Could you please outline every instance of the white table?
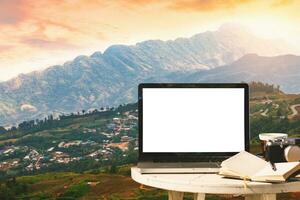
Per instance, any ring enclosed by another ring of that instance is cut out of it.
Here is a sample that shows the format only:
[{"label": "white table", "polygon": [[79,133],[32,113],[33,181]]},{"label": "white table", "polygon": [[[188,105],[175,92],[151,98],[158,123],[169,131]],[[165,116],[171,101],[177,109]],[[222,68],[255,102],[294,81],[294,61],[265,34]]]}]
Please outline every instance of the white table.
[{"label": "white table", "polygon": [[194,193],[194,200],[205,200],[205,193],[216,194],[233,194],[244,195],[246,200],[276,200],[276,193],[295,192],[300,192],[300,181],[275,184],[268,183],[254,182],[233,179],[223,178],[216,174],[141,174],[138,168],[134,167],[131,170],[131,175],[132,179],[141,184],[161,189],[167,190],[169,195],[169,200],[182,200],[183,198],[184,192]]}]

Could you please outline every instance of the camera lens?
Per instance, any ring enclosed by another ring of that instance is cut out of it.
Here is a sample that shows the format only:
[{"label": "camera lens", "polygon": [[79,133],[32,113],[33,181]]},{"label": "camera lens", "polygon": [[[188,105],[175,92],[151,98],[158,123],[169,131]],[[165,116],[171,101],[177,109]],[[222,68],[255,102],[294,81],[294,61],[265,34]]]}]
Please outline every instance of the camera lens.
[{"label": "camera lens", "polygon": [[300,161],[300,147],[298,146],[287,146],[289,147],[285,148],[284,153],[285,159],[289,162],[291,162]]}]

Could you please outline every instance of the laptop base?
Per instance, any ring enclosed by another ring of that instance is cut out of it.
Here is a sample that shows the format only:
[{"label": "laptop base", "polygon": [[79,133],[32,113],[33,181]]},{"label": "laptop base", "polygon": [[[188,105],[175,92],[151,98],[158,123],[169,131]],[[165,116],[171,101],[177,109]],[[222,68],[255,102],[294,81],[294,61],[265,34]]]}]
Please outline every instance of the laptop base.
[{"label": "laptop base", "polygon": [[140,162],[139,161],[138,166],[140,173],[145,174],[176,174],[180,173],[185,174],[190,174],[197,173],[204,174],[219,173],[220,163],[212,162],[202,162],[196,163],[198,162],[190,163],[192,162],[182,163],[166,163],[146,162]]}]

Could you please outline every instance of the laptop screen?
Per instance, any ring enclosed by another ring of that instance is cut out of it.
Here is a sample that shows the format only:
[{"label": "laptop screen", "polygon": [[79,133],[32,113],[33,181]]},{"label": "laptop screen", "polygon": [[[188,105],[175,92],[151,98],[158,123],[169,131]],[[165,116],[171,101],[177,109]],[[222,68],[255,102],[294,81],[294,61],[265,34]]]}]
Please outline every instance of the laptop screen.
[{"label": "laptop screen", "polygon": [[142,152],[147,153],[153,153],[157,152],[168,153],[186,153],[191,152],[195,153],[214,152],[237,152],[245,150],[245,120],[244,122],[245,113],[244,88],[143,88],[142,94],[143,102],[143,145]]}]

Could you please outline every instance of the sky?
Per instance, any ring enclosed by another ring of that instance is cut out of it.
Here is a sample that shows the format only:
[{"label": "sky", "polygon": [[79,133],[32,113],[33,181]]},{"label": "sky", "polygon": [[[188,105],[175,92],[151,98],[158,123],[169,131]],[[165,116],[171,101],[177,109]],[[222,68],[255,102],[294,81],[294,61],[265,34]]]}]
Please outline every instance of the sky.
[{"label": "sky", "polygon": [[293,44],[300,44],[300,11],[300,1],[294,0],[215,0],[41,0],[0,0],[0,81],[5,81],[21,73],[26,73],[36,70],[41,70],[52,65],[61,64],[80,55],[89,55],[96,51],[103,51],[112,44],[131,44],[150,39],[156,39],[167,40],[179,37],[189,37],[195,34],[209,30],[215,30],[224,23],[237,23],[248,27],[257,35],[267,38],[281,38]]}]

